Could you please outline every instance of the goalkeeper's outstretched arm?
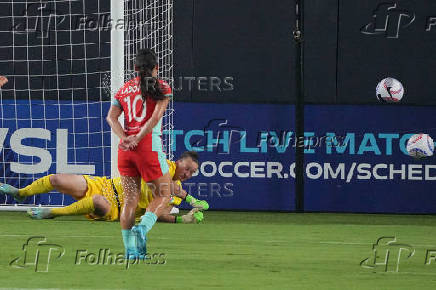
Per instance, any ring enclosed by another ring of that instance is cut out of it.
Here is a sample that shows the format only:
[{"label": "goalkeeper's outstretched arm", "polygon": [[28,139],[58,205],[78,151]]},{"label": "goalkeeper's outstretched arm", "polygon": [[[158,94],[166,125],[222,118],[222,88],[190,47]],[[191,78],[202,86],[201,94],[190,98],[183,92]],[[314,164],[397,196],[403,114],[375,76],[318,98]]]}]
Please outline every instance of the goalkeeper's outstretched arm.
[{"label": "goalkeeper's outstretched arm", "polygon": [[202,200],[199,200],[195,198],[191,195],[187,193],[177,181],[173,181],[173,185],[172,183],[173,188],[172,193],[176,196],[180,198],[190,204],[193,208],[197,208],[201,210],[205,210],[209,209],[209,205],[206,201]]}]

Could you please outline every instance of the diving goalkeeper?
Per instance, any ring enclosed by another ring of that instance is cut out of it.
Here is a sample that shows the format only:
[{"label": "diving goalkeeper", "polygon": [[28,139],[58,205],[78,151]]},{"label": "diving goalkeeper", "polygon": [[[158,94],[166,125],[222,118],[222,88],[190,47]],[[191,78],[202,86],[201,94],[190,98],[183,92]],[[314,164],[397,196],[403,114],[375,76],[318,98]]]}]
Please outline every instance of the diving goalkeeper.
[{"label": "diving goalkeeper", "polygon": [[[60,208],[32,208],[27,212],[31,217],[37,219],[45,219],[68,215],[85,215],[90,219],[94,219],[110,221],[119,220],[120,212],[123,205],[124,199],[123,189],[120,178],[107,179],[106,177],[101,177],[85,175],[57,174],[42,177],[24,188],[18,189],[10,185],[4,184],[0,184],[0,193],[6,194],[12,196],[17,202],[22,202],[29,196],[45,193],[55,190],[71,196],[78,201],[68,206]],[[166,214],[161,216],[159,221],[173,223],[197,223],[203,220],[203,210],[207,210],[209,206],[206,201],[198,200],[187,193],[181,186],[181,182],[188,180],[197,169],[199,164],[197,152],[186,151],[182,154],[179,159],[175,162],[167,160],[169,166],[169,170],[174,186],[174,195],[171,199],[171,203],[167,207]],[[153,199],[153,189],[143,181],[141,183],[141,193],[136,211],[136,218],[143,215],[148,205]],[[182,216],[176,216],[170,215],[170,211],[173,205],[179,205],[183,199],[195,208],[187,214]]]}]

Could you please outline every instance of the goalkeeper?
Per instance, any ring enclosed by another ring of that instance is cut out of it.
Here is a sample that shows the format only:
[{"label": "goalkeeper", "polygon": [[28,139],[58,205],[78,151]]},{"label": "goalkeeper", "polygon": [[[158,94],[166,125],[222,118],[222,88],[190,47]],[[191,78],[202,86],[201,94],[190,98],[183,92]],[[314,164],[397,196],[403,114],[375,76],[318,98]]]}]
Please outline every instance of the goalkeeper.
[{"label": "goalkeeper", "polygon": [[[0,184],[0,193],[7,194],[13,196],[15,200],[22,202],[29,196],[45,193],[55,190],[73,197],[78,201],[66,207],[49,209],[45,208],[32,208],[27,212],[31,217],[37,219],[45,219],[68,215],[80,215],[84,214],[90,219],[94,219],[110,221],[119,220],[120,212],[124,202],[124,196],[120,178],[107,179],[106,177],[100,177],[84,175],[58,174],[46,176],[35,181],[28,186],[22,189],[18,189],[12,186],[5,184]],[[159,218],[159,221],[173,223],[197,223],[203,220],[203,210],[207,210],[209,206],[206,201],[197,200],[182,189],[181,182],[189,179],[198,168],[198,155],[196,152],[186,151],[180,157],[180,159],[174,162],[167,160],[169,167],[169,172],[175,187],[174,194],[177,196],[172,196],[171,201],[166,210],[167,213]],[[141,193],[136,212],[136,218],[143,215],[148,205],[153,199],[152,187],[143,181],[141,183]],[[189,203],[194,208],[188,214],[181,216],[176,216],[170,215],[170,211],[173,205],[179,205],[182,199]]]}]

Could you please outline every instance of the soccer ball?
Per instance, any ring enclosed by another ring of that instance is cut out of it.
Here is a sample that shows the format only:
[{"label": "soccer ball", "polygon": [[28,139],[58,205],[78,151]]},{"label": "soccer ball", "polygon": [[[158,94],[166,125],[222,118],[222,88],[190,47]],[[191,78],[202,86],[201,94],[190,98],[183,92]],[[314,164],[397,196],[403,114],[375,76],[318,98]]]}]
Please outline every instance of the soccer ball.
[{"label": "soccer ball", "polygon": [[379,82],[376,88],[376,95],[379,101],[384,102],[399,102],[402,98],[404,93],[404,89],[402,83],[397,80],[393,78],[388,77]]},{"label": "soccer ball", "polygon": [[414,135],[408,140],[406,148],[409,155],[415,158],[420,158],[432,156],[434,151],[434,144],[433,140],[429,135],[420,133],[422,134],[416,134]]}]

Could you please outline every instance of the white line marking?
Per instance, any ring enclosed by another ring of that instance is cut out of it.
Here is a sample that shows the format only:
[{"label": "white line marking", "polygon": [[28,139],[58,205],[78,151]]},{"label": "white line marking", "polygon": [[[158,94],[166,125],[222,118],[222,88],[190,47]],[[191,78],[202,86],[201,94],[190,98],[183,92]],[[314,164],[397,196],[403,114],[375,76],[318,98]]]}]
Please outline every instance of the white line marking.
[{"label": "white line marking", "polygon": [[[63,238],[112,238],[115,236],[89,236],[91,235],[83,236],[64,236],[50,235],[46,235],[50,237]],[[20,234],[12,235],[14,234],[9,235],[5,234],[7,235],[0,235],[0,237],[31,237],[37,235],[35,234]],[[37,234],[40,235],[41,235],[41,234]],[[44,235],[42,234],[43,237]]]},{"label": "white line marking", "polygon": [[[375,243],[373,242],[369,242],[365,243],[361,242],[350,242],[332,241],[321,241],[318,243],[323,244],[342,245],[367,245],[371,246]],[[413,247],[427,247],[436,249],[436,244],[422,244],[406,243]]]},{"label": "white line marking", "polygon": [[323,244],[327,244],[344,245],[372,245],[372,243],[368,243],[354,242],[347,242],[331,241],[321,241],[318,243]]}]

